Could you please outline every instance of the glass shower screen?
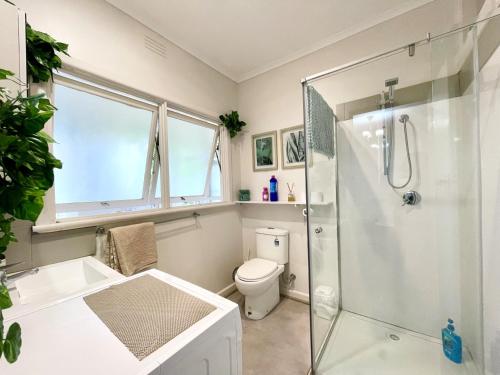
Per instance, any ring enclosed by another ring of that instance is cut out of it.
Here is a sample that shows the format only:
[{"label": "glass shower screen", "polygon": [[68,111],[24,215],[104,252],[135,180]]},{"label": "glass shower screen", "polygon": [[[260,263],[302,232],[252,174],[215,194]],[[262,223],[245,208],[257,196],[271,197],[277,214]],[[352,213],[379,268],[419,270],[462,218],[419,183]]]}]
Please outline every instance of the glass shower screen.
[{"label": "glass shower screen", "polygon": [[[372,374],[474,374],[473,367],[481,371],[482,359],[481,299],[480,196],[477,100],[477,49],[479,34],[475,25],[406,47],[304,82],[304,104],[307,139],[307,186],[313,371],[321,375]],[[464,344],[464,363],[457,367],[442,354],[441,332],[449,317],[453,319]]]},{"label": "glass shower screen", "polygon": [[311,305],[311,322],[312,332],[311,339],[313,360],[317,361],[327,337],[338,314],[340,298],[339,289],[336,204],[337,200],[336,179],[335,123],[336,119],[333,110],[319,93],[311,86],[305,86],[304,91],[307,144],[306,142],[308,221]]}]

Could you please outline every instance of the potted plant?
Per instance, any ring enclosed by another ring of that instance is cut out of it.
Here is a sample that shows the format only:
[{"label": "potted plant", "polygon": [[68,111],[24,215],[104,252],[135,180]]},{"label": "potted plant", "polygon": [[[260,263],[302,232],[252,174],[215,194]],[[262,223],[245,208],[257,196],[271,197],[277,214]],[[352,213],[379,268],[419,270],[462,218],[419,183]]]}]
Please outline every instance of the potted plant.
[{"label": "potted plant", "polygon": [[[44,203],[43,198],[47,190],[51,188],[54,182],[54,168],[61,168],[63,164],[50,153],[49,146],[54,140],[43,131],[45,125],[52,117],[56,109],[44,94],[28,95],[22,93],[12,96],[0,85],[0,259],[4,259],[4,254],[9,244],[17,240],[11,228],[12,222],[17,219],[35,222],[43,209]],[[47,34],[34,30],[28,25],[26,26],[27,68],[29,77],[32,82],[45,82],[52,78],[52,70],[61,67],[62,63],[56,53],[60,52],[67,54],[68,45],[55,40]],[[18,359],[22,343],[20,325],[15,322],[8,327],[4,327],[3,310],[13,306],[5,281],[5,270],[0,270],[0,360],[3,355],[10,364]],[[0,80],[10,80],[17,83],[12,72],[0,68]]]},{"label": "potted plant", "polygon": [[240,120],[239,117],[239,113],[236,111],[232,111],[232,112],[228,114],[220,115],[219,118],[224,126],[228,129],[231,138],[232,138],[238,134],[246,124],[246,122]]}]

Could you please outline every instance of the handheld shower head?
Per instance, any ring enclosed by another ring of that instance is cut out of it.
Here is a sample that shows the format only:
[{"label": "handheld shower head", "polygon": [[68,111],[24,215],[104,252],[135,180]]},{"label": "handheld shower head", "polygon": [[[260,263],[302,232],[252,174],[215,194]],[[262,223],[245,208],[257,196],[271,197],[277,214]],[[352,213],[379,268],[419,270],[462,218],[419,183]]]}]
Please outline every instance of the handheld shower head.
[{"label": "handheld shower head", "polygon": [[389,139],[388,143],[388,147],[384,147],[384,174],[386,175],[388,184],[394,189],[400,189],[406,187],[410,182],[412,178],[413,172],[411,159],[408,138],[407,124],[409,120],[409,114],[403,114],[399,117],[398,121],[403,124],[404,137],[405,143],[406,153],[408,164],[408,170],[409,174],[407,179],[404,183],[399,185],[395,185],[393,181],[391,176],[392,170],[392,166],[391,149],[394,148],[392,135]]},{"label": "handheld shower head", "polygon": [[399,122],[403,124],[407,124],[405,123],[409,120],[409,116],[406,114],[402,114],[399,119]]}]

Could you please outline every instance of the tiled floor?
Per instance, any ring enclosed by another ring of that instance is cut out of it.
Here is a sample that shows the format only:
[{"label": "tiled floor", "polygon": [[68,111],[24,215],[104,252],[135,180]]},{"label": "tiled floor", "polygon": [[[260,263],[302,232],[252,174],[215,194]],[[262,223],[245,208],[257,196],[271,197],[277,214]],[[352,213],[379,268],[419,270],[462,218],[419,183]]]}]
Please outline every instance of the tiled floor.
[{"label": "tiled floor", "polygon": [[268,315],[264,319],[256,321],[250,320],[245,317],[243,311],[243,297],[240,293],[236,292],[227,298],[233,301],[239,303],[242,314],[243,338],[243,375],[306,375],[310,367],[309,311],[308,305],[286,298],[282,298],[280,304]]}]

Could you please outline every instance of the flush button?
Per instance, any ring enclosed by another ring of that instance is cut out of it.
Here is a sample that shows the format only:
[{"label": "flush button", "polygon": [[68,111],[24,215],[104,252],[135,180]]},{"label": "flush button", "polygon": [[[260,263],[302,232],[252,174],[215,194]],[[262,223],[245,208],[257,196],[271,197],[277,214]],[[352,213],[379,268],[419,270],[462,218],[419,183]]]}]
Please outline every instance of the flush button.
[{"label": "flush button", "polygon": [[274,241],[274,244],[276,247],[279,246],[279,241],[277,237]]}]

